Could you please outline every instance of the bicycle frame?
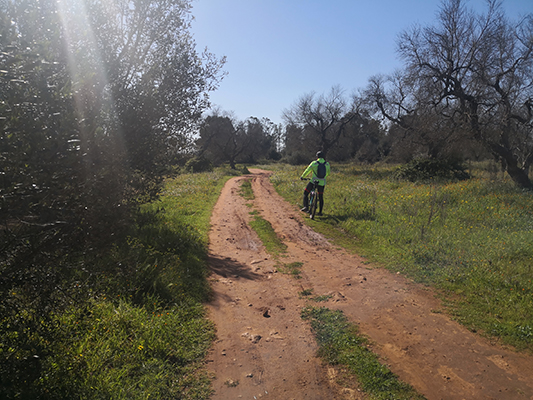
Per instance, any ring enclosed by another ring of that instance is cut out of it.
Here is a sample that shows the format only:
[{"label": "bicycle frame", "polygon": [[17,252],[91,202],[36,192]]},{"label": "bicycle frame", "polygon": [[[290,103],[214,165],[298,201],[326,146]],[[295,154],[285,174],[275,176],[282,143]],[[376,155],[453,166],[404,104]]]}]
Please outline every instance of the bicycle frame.
[{"label": "bicycle frame", "polygon": [[314,219],[316,213],[318,201],[318,182],[314,181],[316,182],[312,182],[313,186],[313,187],[309,195],[309,214],[311,219]]}]

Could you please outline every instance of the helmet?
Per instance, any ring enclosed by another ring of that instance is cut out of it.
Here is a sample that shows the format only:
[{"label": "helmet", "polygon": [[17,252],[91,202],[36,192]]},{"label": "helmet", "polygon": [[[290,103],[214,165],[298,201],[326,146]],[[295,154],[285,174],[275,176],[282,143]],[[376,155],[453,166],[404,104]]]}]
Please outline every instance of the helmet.
[{"label": "helmet", "polygon": [[318,151],[316,154],[316,157],[319,158],[324,158],[324,153],[322,151]]}]

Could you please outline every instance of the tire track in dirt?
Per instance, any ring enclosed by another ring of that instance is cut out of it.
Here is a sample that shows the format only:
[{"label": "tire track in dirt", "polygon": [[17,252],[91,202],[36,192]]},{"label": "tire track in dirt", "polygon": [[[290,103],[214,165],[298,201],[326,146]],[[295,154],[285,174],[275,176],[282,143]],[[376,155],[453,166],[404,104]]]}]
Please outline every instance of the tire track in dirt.
[{"label": "tire track in dirt", "polygon": [[[315,357],[316,345],[309,327],[300,318],[300,311],[306,302],[298,297],[300,290],[312,288],[315,294],[332,296],[326,307],[342,310],[349,319],[359,324],[361,330],[374,344],[374,349],[401,379],[409,383],[429,399],[533,399],[533,358],[504,349],[472,333],[442,313],[436,312],[442,307],[431,291],[400,276],[378,268],[372,268],[362,259],[337,248],[302,222],[303,215],[279,196],[270,183],[268,171],[252,170],[252,176],[233,178],[224,188],[213,212],[210,242],[213,300],[208,306],[210,317],[216,325],[218,337],[209,357],[209,368],[216,377],[213,382],[214,399],[262,398],[283,399],[362,399],[356,390],[344,390],[336,385],[330,371]],[[250,209],[238,192],[242,179],[251,179],[255,198],[253,205],[273,227],[289,248],[282,262],[303,261],[302,279],[297,280],[275,272],[275,261],[266,254],[256,235],[248,226]]]},{"label": "tire track in dirt", "polygon": [[256,399],[260,398],[283,399],[335,399],[327,382],[321,363],[315,356],[317,348],[310,328],[300,319],[300,310],[304,305],[304,301],[298,298],[297,289],[289,277],[275,272],[274,262],[264,250],[258,237],[248,226],[250,209],[238,192],[241,182],[250,177],[238,177],[230,180],[223,189],[213,212],[210,239],[210,261],[212,272],[211,280],[213,299],[208,306],[210,318],[217,326],[217,338],[208,358],[208,368],[214,373],[213,388],[216,392],[212,399]]}]

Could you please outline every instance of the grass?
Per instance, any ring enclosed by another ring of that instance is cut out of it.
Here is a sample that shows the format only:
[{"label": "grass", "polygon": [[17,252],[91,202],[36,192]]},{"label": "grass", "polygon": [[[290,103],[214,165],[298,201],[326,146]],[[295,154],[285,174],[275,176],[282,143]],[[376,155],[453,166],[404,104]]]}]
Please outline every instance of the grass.
[{"label": "grass", "polygon": [[[346,165],[334,165],[325,192],[325,215],[315,221],[306,221],[315,229],[335,239],[336,243],[348,248],[394,271],[403,273],[419,282],[434,286],[441,292],[449,313],[470,329],[498,339],[519,349],[533,350],[533,222],[532,193],[517,189],[511,182],[472,168],[473,179],[459,182],[412,183],[393,180],[394,167],[372,167]],[[269,166],[275,171],[271,178],[277,190],[286,200],[297,205],[301,198],[302,186],[298,179],[301,167]]]},{"label": "grass", "polygon": [[189,174],[181,175],[176,178],[169,181],[166,186],[159,201],[146,206],[152,210],[164,210],[166,217],[165,224],[171,228],[180,230],[185,226],[191,226],[199,233],[202,243],[206,246],[208,242],[208,236],[210,225],[211,212],[224,184],[231,176],[226,175],[228,171],[219,169],[214,172],[195,174]]},{"label": "grass", "polygon": [[[217,170],[211,173],[185,174],[168,181],[159,202],[143,205],[138,220],[138,225],[126,243],[117,243],[112,252],[99,259],[99,264],[110,266],[98,270],[111,272],[94,276],[96,283],[81,279],[76,285],[86,295],[72,300],[71,306],[46,316],[36,316],[28,306],[11,322],[2,316],[0,328],[0,398],[64,399],[68,398],[101,399],[208,399],[212,391],[204,360],[214,337],[214,326],[206,317],[203,305],[209,294],[207,279],[207,250],[211,211],[228,176],[225,171]],[[16,299],[21,294],[14,292],[9,295]]]},{"label": "grass", "polygon": [[331,295],[319,295],[312,298],[311,300],[315,302],[326,302],[334,296],[330,294]]},{"label": "grass", "polygon": [[252,189],[251,182],[250,180],[245,180],[241,183],[240,192],[241,196],[245,198],[247,200],[253,200],[255,197]]},{"label": "grass", "polygon": [[315,289],[309,288],[308,289],[304,289],[300,292],[299,293],[300,298],[307,297],[311,296],[313,294],[314,290]]},{"label": "grass", "polygon": [[[203,368],[203,358],[214,336],[213,326],[206,319],[201,305],[193,307],[168,307],[151,311],[144,307],[133,306],[129,301],[121,301],[117,304],[107,301],[95,301],[89,311],[73,309],[57,318],[62,327],[63,340],[58,341],[55,350],[63,356],[48,359],[44,366],[48,372],[41,382],[44,391],[60,394],[65,398],[161,399],[174,398],[208,398],[210,394],[209,378]],[[77,335],[76,344],[68,340],[70,335]],[[77,331],[70,330],[74,325]]]},{"label": "grass", "polygon": [[280,239],[274,230],[271,224],[266,220],[259,215],[253,213],[253,218],[250,222],[250,225],[258,235],[266,249],[269,253],[274,255],[279,256],[286,252],[287,246]]},{"label": "grass", "polygon": [[404,400],[425,399],[420,395],[409,385],[401,381],[384,365],[380,361],[377,356],[368,349],[368,340],[359,334],[357,326],[349,323],[341,311],[333,311],[326,308],[307,307],[302,310],[302,318],[309,321],[314,332],[319,346],[319,356],[332,365],[341,365],[357,376],[360,387],[372,400]]},{"label": "grass", "polygon": [[[276,257],[281,255],[286,252],[287,247],[278,236],[270,223],[262,217],[257,210],[250,211],[252,218],[250,222],[251,227],[257,234],[268,252]],[[243,180],[239,192],[241,196],[250,201],[254,199],[254,196],[250,180]]]},{"label": "grass", "polygon": [[303,267],[304,263],[300,262],[291,262],[293,263],[283,264],[277,267],[278,272],[290,275],[297,279],[301,279],[301,268]]}]

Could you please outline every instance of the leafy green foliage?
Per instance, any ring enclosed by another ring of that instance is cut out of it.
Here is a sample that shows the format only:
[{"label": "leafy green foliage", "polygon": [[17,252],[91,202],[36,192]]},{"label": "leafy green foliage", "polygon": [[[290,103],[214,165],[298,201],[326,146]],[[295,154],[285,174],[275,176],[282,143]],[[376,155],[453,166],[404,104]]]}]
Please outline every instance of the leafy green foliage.
[{"label": "leafy green foliage", "polygon": [[213,115],[207,116],[200,125],[199,137],[196,143],[199,148],[198,152],[200,156],[208,159],[215,165],[229,164],[231,168],[235,169],[237,163],[255,163],[260,159],[274,159],[279,158],[275,142],[279,139],[281,128],[266,118],[260,119],[251,117],[244,121],[239,121],[227,115],[220,115],[216,110]]},{"label": "leafy green foliage", "polygon": [[192,173],[193,172],[208,172],[213,170],[213,166],[211,162],[207,159],[203,157],[199,156],[195,156],[187,161],[185,165],[185,170]]},{"label": "leafy green foliage", "polygon": [[[2,253],[32,265],[31,255],[43,248],[60,247],[59,251],[78,252],[104,247],[125,234],[137,204],[156,197],[171,154],[188,142],[187,136],[207,105],[207,92],[216,86],[223,61],[218,61],[209,54],[197,55],[188,29],[190,19],[188,2],[153,2],[150,7],[139,1],[128,7],[114,7],[98,1],[68,2],[20,0],[0,3],[3,24],[0,39],[0,60],[3,66],[0,76],[0,86],[3,94],[0,106],[0,166],[2,175],[0,220],[5,227],[0,234],[7,236]],[[22,254],[30,246],[30,254]]]},{"label": "leafy green foliage", "polygon": [[298,151],[294,151],[289,155],[285,157],[284,161],[291,165],[305,165],[307,164],[314,158],[313,155],[304,155],[302,152]]},{"label": "leafy green foliage", "polygon": [[72,396],[50,393],[45,383],[40,389],[37,384],[44,379],[55,356],[53,345],[64,339],[58,325],[64,313],[75,313],[103,300],[126,299],[139,307],[152,298],[161,307],[193,304],[206,296],[204,239],[191,225],[174,223],[171,229],[166,227],[161,212],[139,214],[140,205],[158,197],[170,155],[189,143],[188,135],[208,104],[207,93],[217,85],[223,63],[208,53],[197,54],[189,31],[189,2],[133,2],[127,7],[113,7],[113,2],[87,1],[17,0],[0,2],[0,92],[0,289],[0,397],[57,398],[77,397],[74,384]]},{"label": "leafy green foliage", "polygon": [[226,179],[225,175],[220,172],[182,175],[168,181],[159,201],[144,205],[127,240],[117,242],[107,252],[99,251],[99,258],[90,258],[88,253],[81,257],[55,257],[60,266],[43,271],[32,271],[27,275],[47,272],[54,273],[54,285],[47,288],[48,300],[33,295],[29,288],[42,282],[25,275],[28,281],[8,282],[2,275],[2,290],[0,336],[0,398],[60,399],[65,398],[100,398],[139,399],[149,397],[162,398],[207,399],[210,392],[209,381],[203,368],[203,359],[213,337],[213,327],[206,321],[202,304],[210,293],[206,278],[207,238],[210,212]]}]

